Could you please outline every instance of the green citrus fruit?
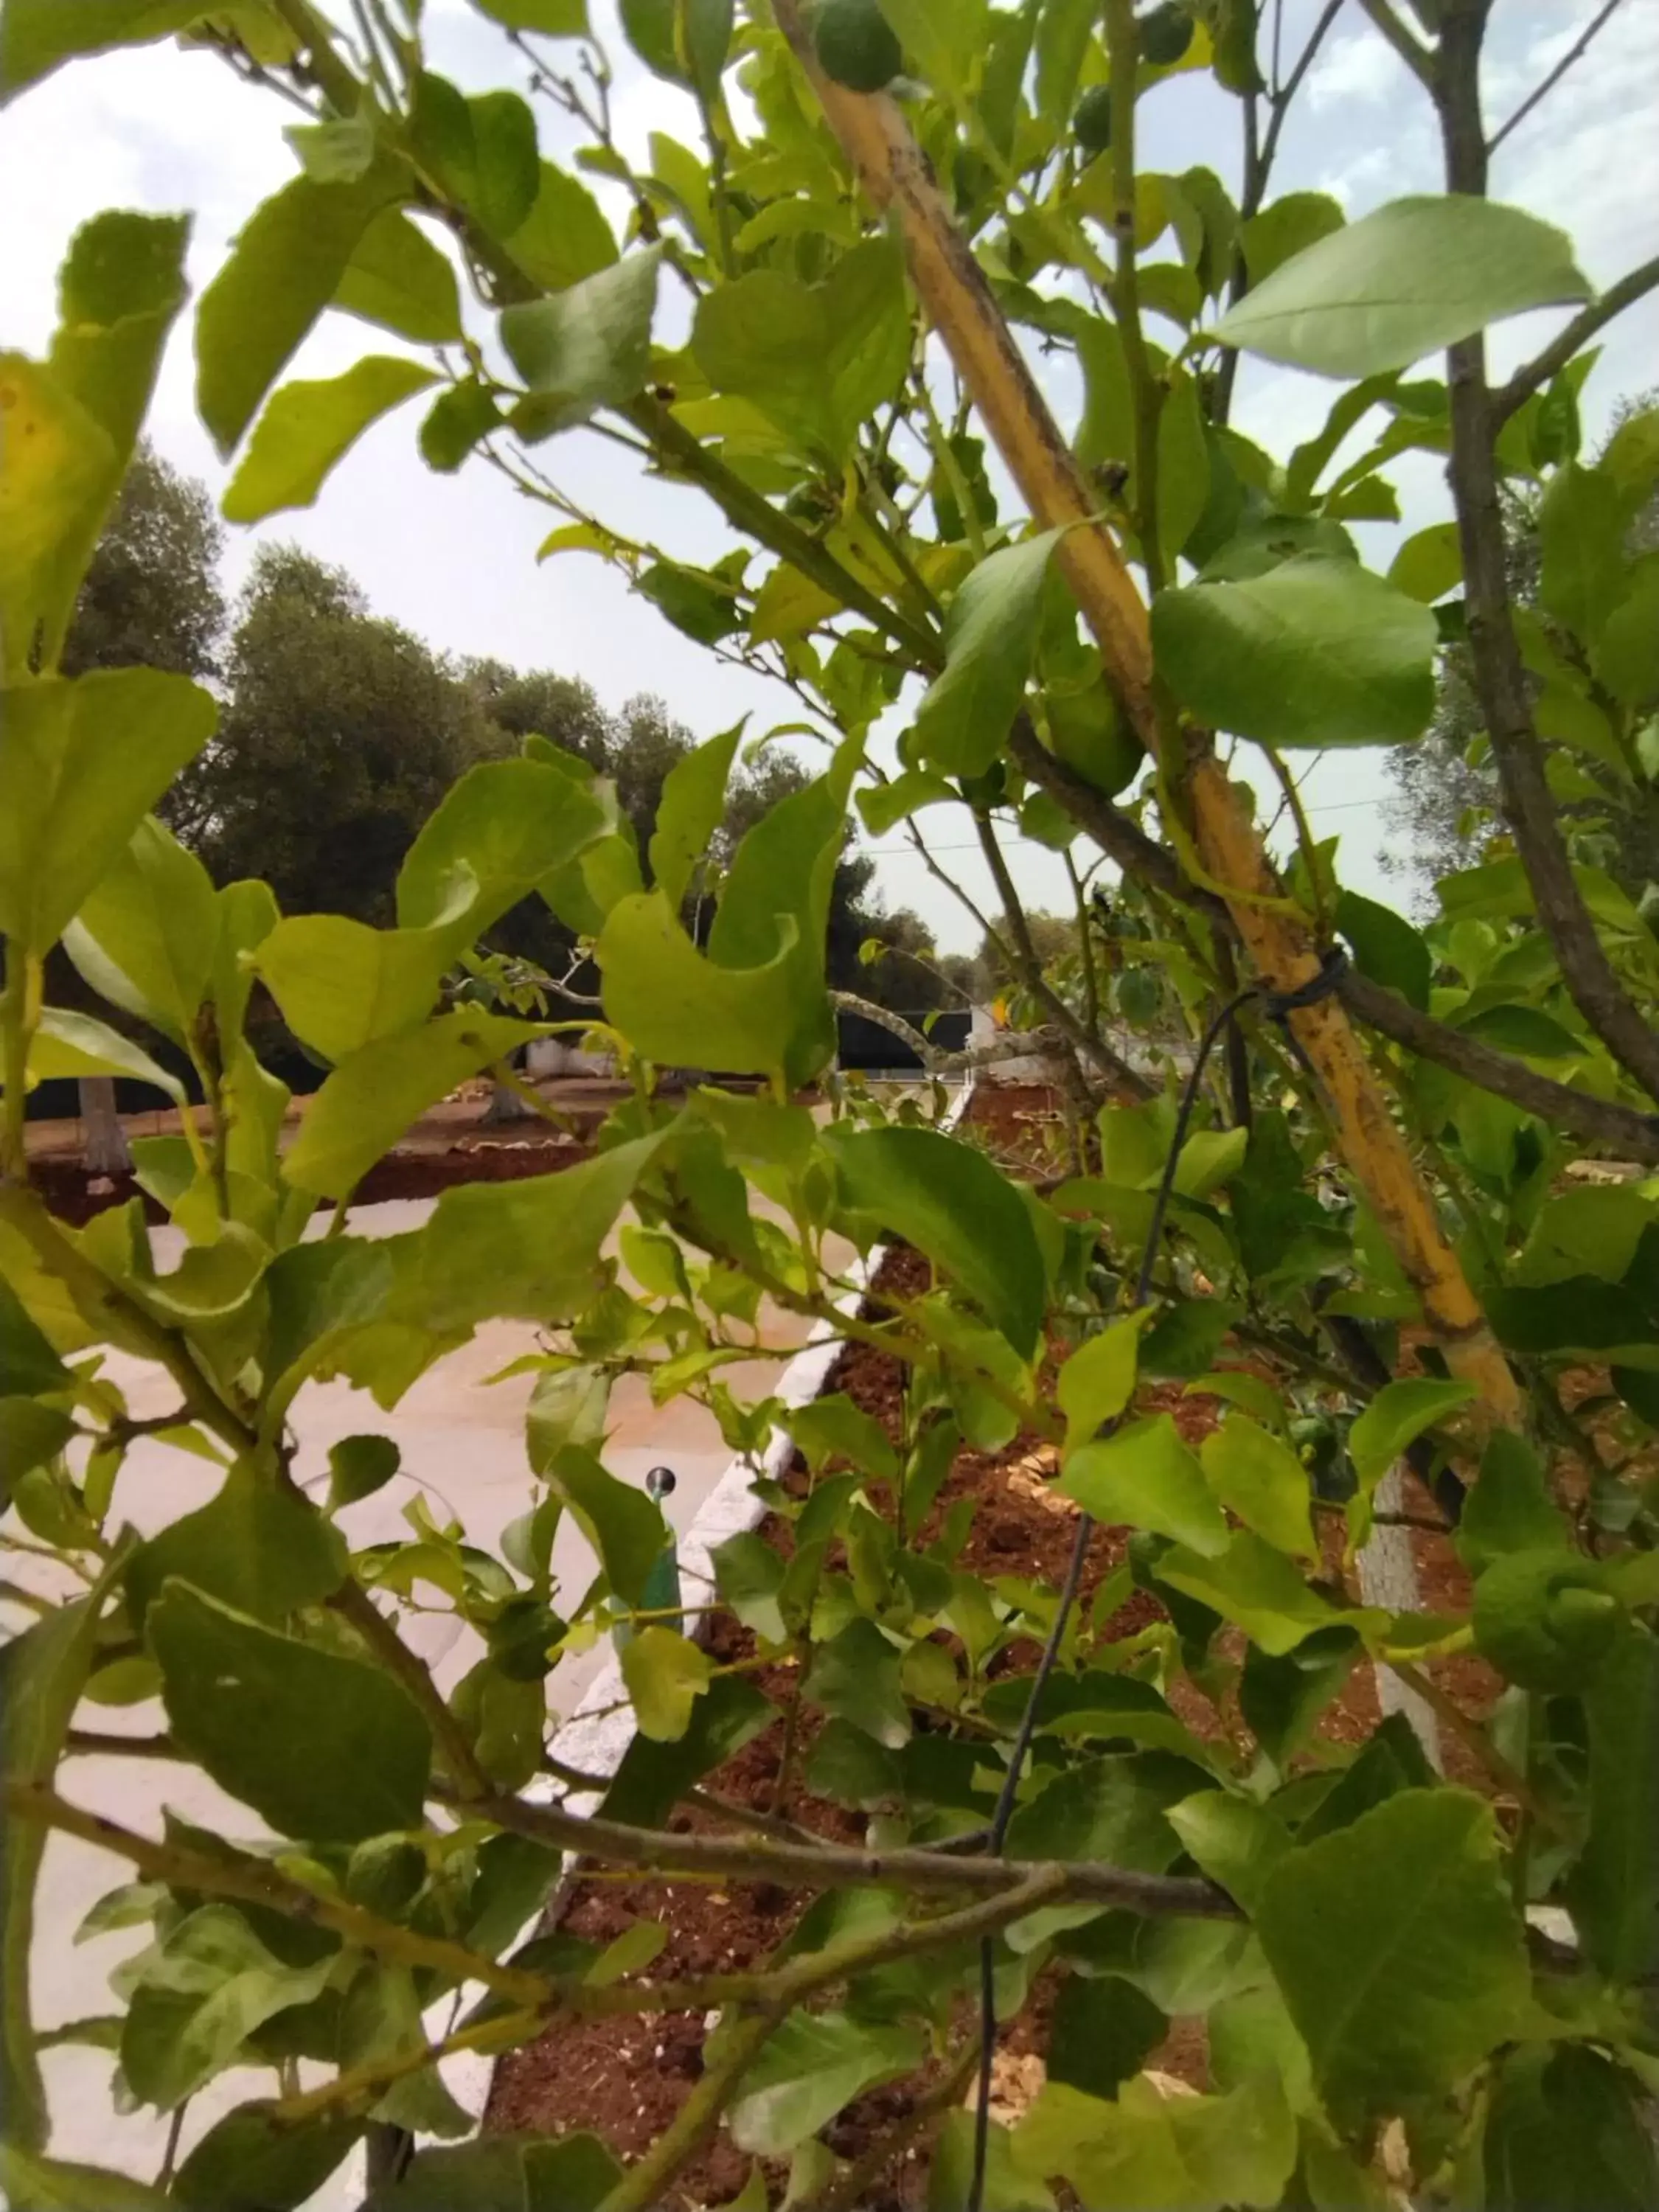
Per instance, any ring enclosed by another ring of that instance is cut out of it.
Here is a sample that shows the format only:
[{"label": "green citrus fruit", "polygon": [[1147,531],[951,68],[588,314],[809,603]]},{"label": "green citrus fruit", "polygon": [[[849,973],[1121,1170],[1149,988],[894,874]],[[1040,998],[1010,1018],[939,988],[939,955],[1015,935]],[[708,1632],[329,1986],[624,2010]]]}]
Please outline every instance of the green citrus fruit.
[{"label": "green citrus fruit", "polygon": [[902,58],[900,43],[875,0],[822,0],[812,21],[814,43],[818,64],[831,80],[854,91],[868,94],[882,89],[899,73]]},{"label": "green citrus fruit", "polygon": [[1098,684],[1070,694],[1052,689],[1045,699],[1051,748],[1055,756],[1104,796],[1114,796],[1133,781],[1145,761],[1144,749],[1123,725],[1109,693]]},{"label": "green citrus fruit", "polygon": [[1179,62],[1185,55],[1192,41],[1194,26],[1192,17],[1172,0],[1165,0],[1165,3],[1156,7],[1137,24],[1140,55],[1150,66],[1165,69]]},{"label": "green citrus fruit", "polygon": [[1079,102],[1073,116],[1073,133],[1080,150],[1092,160],[1110,147],[1112,129],[1110,87],[1105,83],[1089,88]]}]

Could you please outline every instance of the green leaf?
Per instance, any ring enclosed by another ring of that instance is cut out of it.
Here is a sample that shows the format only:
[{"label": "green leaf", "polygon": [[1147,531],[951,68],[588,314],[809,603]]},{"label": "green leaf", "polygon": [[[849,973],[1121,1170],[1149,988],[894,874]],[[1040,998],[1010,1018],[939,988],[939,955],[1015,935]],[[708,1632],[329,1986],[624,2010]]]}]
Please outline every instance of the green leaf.
[{"label": "green leaf", "polygon": [[294,1033],[313,1049],[337,1064],[374,1040],[413,1028],[429,1014],[438,997],[443,975],[471,937],[471,886],[458,878],[450,912],[428,927],[378,931],[342,915],[321,914],[287,918],[277,924],[258,947],[254,963]]},{"label": "green leaf", "polygon": [[1265,1879],[1292,1846],[1290,1832],[1275,1814],[1244,1797],[1220,1790],[1201,1791],[1167,1808],[1166,1816],[1189,1854],[1205,1873],[1227,1890],[1246,1911],[1254,1911]]},{"label": "green leaf", "polygon": [[337,378],[319,381],[296,381],[283,387],[267,403],[239,468],[224,495],[222,512],[232,522],[252,523],[277,511],[313,505],[328,475],[371,424],[436,379],[436,371],[400,357],[370,356]]},{"label": "green leaf", "polygon": [[337,1440],[329,1447],[328,1457],[331,1473],[329,1503],[331,1508],[345,1507],[378,1491],[398,1473],[401,1462],[401,1449],[392,1438],[376,1433],[350,1435]]},{"label": "green leaf", "polygon": [[65,9],[59,0],[8,0],[0,13],[0,102],[6,101],[72,58],[100,52],[117,46],[156,41],[183,29],[202,13],[201,0],[78,0],[75,8]]},{"label": "green leaf", "polygon": [[588,34],[587,0],[473,0],[482,12],[511,29],[556,37],[581,37]]},{"label": "green leaf", "polygon": [[[112,1565],[87,1595],[60,1606],[0,1647],[0,1697],[5,1717],[0,1761],[7,1782],[50,1786],[94,1657],[105,1593],[118,1569]],[[6,2141],[21,2151],[37,2151],[48,2140],[49,2118],[38,2060],[30,2002],[36,1885],[49,1832],[43,1823],[8,1814],[0,1823],[0,2106]]]},{"label": "green leaf", "polygon": [[1398,993],[1419,1011],[1427,1011],[1435,963],[1423,935],[1393,910],[1346,889],[1338,895],[1334,917],[1339,932],[1346,939],[1362,974]]},{"label": "green leaf", "polygon": [[[958,2109],[948,2112],[933,2145],[927,2212],[959,2212],[969,2202],[974,2165],[975,2119],[972,2113]],[[1012,2163],[1010,2131],[998,2121],[989,2122],[981,2212],[1054,2212],[1054,2197],[1040,2180],[1018,2173]],[[1072,1989],[1086,1986],[1073,1981],[1062,1988],[1060,2002]],[[1127,1984],[1114,1985],[1123,1994]]]},{"label": "green leaf", "polygon": [[507,308],[501,318],[501,342],[532,396],[520,411],[524,419],[523,434],[533,440],[586,422],[601,407],[621,405],[635,396],[647,382],[659,257],[657,247],[633,253],[546,299]]},{"label": "green leaf", "polygon": [[59,322],[45,369],[11,356],[0,362],[9,434],[0,463],[0,665],[11,672],[56,668],[85,570],[137,442],[172,324],[186,295],[184,264],[189,220],[109,210],[76,232],[59,276]]},{"label": "green leaf", "polygon": [[[76,1424],[67,1413],[27,1397],[0,1397],[0,1510],[10,1502],[10,1492],[23,1477],[57,1456],[76,1432]],[[37,1486],[28,1486],[23,1494],[27,1498],[38,1494]]]},{"label": "green leaf", "polygon": [[836,2013],[809,2013],[797,2008],[782,2021],[740,2081],[728,2113],[732,2138],[739,2148],[754,2155],[785,2155],[811,2136],[854,2099],[878,2082],[910,2071],[922,2061],[926,2041],[920,2029],[902,2025],[883,2025]]},{"label": "green leaf", "polygon": [[599,1555],[611,1591],[629,1605],[643,1605],[651,1571],[668,1540],[668,1531],[658,1505],[642,1492],[630,1488],[609,1473],[592,1452],[571,1443],[560,1450],[544,1473],[550,1487],[563,1501]]},{"label": "green leaf", "polygon": [[542,1025],[463,1006],[411,1029],[372,1040],[343,1058],[307,1105],[298,1134],[283,1160],[283,1173],[293,1188],[343,1198],[427,1109],[450,1094],[460,1082],[510,1055],[522,1044],[543,1034]]},{"label": "green leaf", "polygon": [[246,2102],[223,2115],[191,2149],[173,2182],[169,2198],[195,2212],[293,2212],[319,2191],[359,2139],[362,2124],[325,2113],[299,2123],[277,2119],[266,2105]]},{"label": "green leaf", "polygon": [[227,1905],[209,1904],[187,1915],[143,1961],[121,2034],[121,2071],[131,2094],[140,2101],[168,2112],[234,2062],[251,2035],[276,2014],[315,2000],[335,1971],[332,1952],[303,1965],[289,1965],[267,1948],[240,1911]]},{"label": "green leaf", "polygon": [[838,1171],[844,1204],[856,1212],[872,1217],[922,1251],[981,1308],[1021,1356],[1030,1356],[1036,1347],[1047,1296],[1046,1272],[1030,1210],[1019,1191],[978,1151],[934,1131],[899,1127],[854,1132],[842,1126],[826,1131],[823,1141]]},{"label": "green leaf", "polygon": [[96,671],[75,679],[42,680],[0,694],[0,786],[7,798],[0,814],[0,931],[26,951],[46,952],[127,845],[145,814],[211,735],[218,717],[211,695],[181,677],[133,667]]},{"label": "green leaf", "polygon": [[896,1480],[899,1470],[896,1453],[880,1423],[842,1393],[833,1393],[794,1409],[790,1417],[793,1436],[814,1473],[820,1471],[832,1455],[844,1458],[858,1474],[890,1483]]},{"label": "green leaf", "polygon": [[463,336],[458,286],[451,260],[404,211],[392,206],[373,216],[346,260],[330,305],[418,343],[453,343]]},{"label": "green leaf", "polygon": [[1437,630],[1431,611],[1353,562],[1313,554],[1297,556],[1260,575],[1233,583],[1200,583],[1158,594],[1151,616],[1158,668],[1188,710],[1214,726],[1267,744],[1322,748],[1399,743],[1420,736],[1432,712]]},{"label": "green leaf", "polygon": [[738,586],[730,580],[669,561],[658,561],[639,573],[634,587],[653,602],[676,628],[701,645],[714,645],[744,628],[744,618],[738,603]]},{"label": "green leaf", "polygon": [[1268,1757],[1282,1768],[1309,1735],[1321,1711],[1343,1685],[1362,1648],[1352,1630],[1340,1626],[1306,1638],[1287,1654],[1273,1657],[1254,1644],[1247,1652],[1238,1692],[1241,1714]]},{"label": "green leaf", "polygon": [[198,1012],[210,993],[217,958],[220,922],[218,896],[204,866],[160,822],[147,817],[137,828],[125,852],[112,863],[64,934],[66,948],[83,977],[104,999],[150,1023],[181,1044],[191,1040]]},{"label": "green leaf", "polygon": [[1620,701],[1642,708],[1651,705],[1659,696],[1659,562],[1650,553],[1637,566],[1628,589],[1607,616],[1595,656],[1595,671],[1599,679]]},{"label": "green leaf", "polygon": [[453,473],[481,441],[500,427],[505,418],[493,391],[480,382],[470,378],[441,392],[423,419],[416,439],[422,456],[430,468],[443,473]]},{"label": "green leaf", "polygon": [[463,2145],[422,2150],[399,2179],[375,2191],[364,2212],[594,2212],[622,2179],[622,2169],[599,2136],[578,2130],[556,2139],[534,2135],[489,2135]]},{"label": "green leaf", "polygon": [[1287,1444],[1236,1412],[1202,1441],[1200,1456],[1204,1474],[1219,1503],[1276,1549],[1297,1558],[1317,1559],[1319,1553],[1312,1526],[1308,1472]]},{"label": "green leaf", "polygon": [[1072,1453],[1056,1486],[1104,1525],[1149,1529],[1170,1537],[1206,1558],[1218,1558],[1226,1551],[1230,1535],[1225,1518],[1206,1485],[1200,1462],[1182,1441],[1171,1416],[1165,1413],[1133,1423],[1110,1438],[1085,1444]]},{"label": "green leaf", "polygon": [[747,717],[728,730],[711,738],[674,764],[665,779],[648,854],[653,878],[665,898],[677,908],[683,901],[695,871],[707,857],[714,835],[723,819],[726,781]]},{"label": "green leaf", "polygon": [[1542,1462],[1530,1445],[1513,1432],[1498,1429],[1492,1436],[1481,1461],[1479,1479],[1467,1492],[1455,1542],[1458,1553],[1470,1571],[1478,1575],[1486,1566],[1510,1553],[1559,1547],[1568,1550],[1573,1542],[1570,1525],[1553,1500]]},{"label": "green leaf", "polygon": [[70,1373],[7,1277],[0,1273],[0,1395],[38,1395],[69,1388],[72,1380]]},{"label": "green leaf", "polygon": [[1449,2091],[1494,2047],[1516,2034],[1530,1987],[1521,1920],[1507,1892],[1491,1807],[1462,1790],[1402,1791],[1342,1830],[1285,1856],[1267,1880],[1256,1909],[1256,1930],[1294,2021],[1308,2048],[1316,2091],[1342,2125]]},{"label": "green leaf", "polygon": [[1157,1565],[1157,1577],[1237,1624],[1270,1656],[1282,1656],[1314,1632],[1337,1626],[1340,1618],[1306,1583],[1293,1563],[1249,1530],[1237,1532],[1219,1552],[1203,1553],[1182,1545],[1164,1553]]},{"label": "green leaf", "polygon": [[48,1008],[42,1014],[29,1053],[29,1073],[33,1079],[112,1074],[151,1085],[182,1106],[185,1096],[180,1082],[136,1044],[89,1015]]},{"label": "green leaf", "polygon": [[504,89],[467,98],[444,77],[426,70],[415,80],[409,138],[415,159],[447,196],[457,201],[490,237],[504,240],[524,222],[534,205],[540,175],[535,118],[524,99]]},{"label": "green leaf", "polygon": [[164,1699],[172,1731],[183,1747],[229,1795],[254,1808],[279,1833],[311,1840],[347,1842],[421,1825],[431,1758],[431,1741],[424,1721],[400,1686],[379,1669],[278,1633],[173,1580],[149,1606],[147,1637],[162,1670]]},{"label": "green leaf", "polygon": [[718,1676],[695,1702],[690,1723],[683,1737],[672,1745],[656,1744],[637,1733],[629,1744],[601,1808],[605,1817],[641,1826],[661,1826],[682,1794],[741,1748],[776,1719],[776,1709],[750,1681],[738,1676]]},{"label": "green leaf", "polygon": [[1459,194],[1401,198],[1317,241],[1283,264],[1224,315],[1215,334],[1220,340],[1267,358],[1333,377],[1356,378],[1404,368],[1501,319],[1534,307],[1588,299],[1591,288],[1575,264],[1565,234],[1514,207]]},{"label": "green leaf", "polygon": [[487,1318],[566,1322],[598,1295],[602,1247],[661,1139],[654,1136],[614,1146],[571,1169],[525,1181],[456,1188],[444,1194],[424,1228],[382,1243],[380,1251],[394,1267],[396,1279],[383,1317],[443,1334],[469,1330]]},{"label": "green leaf", "polygon": [[166,2212],[166,2207],[175,2200],[123,2173],[83,2163],[36,2157],[17,2145],[0,2142],[0,2185],[13,2212],[86,2212],[90,2206],[100,2212]]},{"label": "green leaf", "polygon": [[783,1643],[788,1632],[779,1596],[784,1580],[785,1561],[757,1532],[738,1532],[714,1548],[710,1553],[719,1597],[732,1610],[742,1625],[768,1643]]},{"label": "green leaf", "polygon": [[319,1603],[338,1588],[347,1571],[347,1549],[340,1535],[301,1493],[240,1462],[228,1473],[219,1492],[209,1504],[173,1522],[136,1551],[127,1571],[127,1597],[137,1625],[169,1577],[178,1577],[213,1598],[258,1620],[276,1624],[303,1607]]},{"label": "green leaf", "polygon": [[793,793],[746,832],[733,859],[705,954],[694,946],[662,890],[620,899],[611,908],[598,946],[607,1017],[641,1053],[659,1062],[781,1077],[793,1085],[811,1079],[834,1055],[835,1024],[824,983],[824,954],[830,896],[843,834],[848,795],[860,753],[854,739],[842,745],[829,774]]},{"label": "green leaf", "polygon": [[901,1655],[872,1620],[855,1618],[834,1638],[817,1646],[801,1693],[808,1702],[856,1727],[889,1749],[899,1749],[912,1733],[909,1711],[900,1685]]},{"label": "green leaf", "polygon": [[379,162],[356,181],[324,184],[300,176],[261,204],[234,242],[230,253],[199,302],[196,323],[197,405],[222,459],[229,458],[274,380],[338,289],[368,228],[398,191],[399,173],[390,162]]},{"label": "green leaf", "polygon": [[621,1668],[640,1729],[647,1738],[659,1742],[676,1742],[685,1735],[697,1698],[706,1691],[712,1678],[709,1657],[685,1636],[657,1623],[639,1630],[621,1647]]},{"label": "green leaf", "polygon": [[1146,1873],[1164,1871],[1180,1854],[1180,1844],[1166,1816],[1169,1808],[1200,1789],[1211,1779],[1204,1769],[1182,1758],[1159,1751],[1109,1754],[1074,1765],[1027,1799],[1016,1813],[1008,1829],[1008,1854],[1015,1858],[1096,1859]]},{"label": "green leaf", "polygon": [[917,711],[910,741],[919,757],[929,760],[947,775],[982,775],[1000,753],[1022,701],[1036,645],[1049,559],[1063,532],[1054,529],[1002,549],[978,564],[957,591],[947,612],[945,626],[946,667],[925,695]]},{"label": "green leaf", "polygon": [[1407,539],[1395,555],[1388,572],[1388,580],[1397,589],[1427,605],[1443,598],[1462,580],[1463,573],[1461,544],[1455,522],[1431,525]]},{"label": "green leaf", "polygon": [[1298,191],[1276,199],[1243,222],[1241,236],[1249,283],[1259,287],[1284,263],[1343,227],[1345,217],[1340,204],[1326,193]]},{"label": "green leaf", "polygon": [[1392,1382],[1382,1387],[1356,1420],[1349,1434],[1349,1450],[1361,1487],[1369,1494],[1413,1441],[1445,1419],[1447,1416],[1476,1395],[1473,1384],[1415,1378]]},{"label": "green leaf", "polygon": [[1659,2162],[1636,2105],[1636,2084],[1603,2056],[1582,2043],[1519,2048],[1504,2057],[1489,2107],[1482,2143],[1486,2212],[1530,2212],[1530,2208],[1548,2204],[1554,2212],[1650,2212],[1659,2197]]},{"label": "green leaf", "polygon": [[1042,118],[1058,132],[1071,125],[1081,69],[1095,28],[1097,11],[1091,0],[1044,0],[1035,31],[1036,103]]},{"label": "green leaf", "polygon": [[1539,600],[1545,611],[1589,647],[1595,644],[1606,617],[1625,588],[1626,572],[1624,546],[1629,520],[1628,507],[1614,478],[1607,472],[1570,463],[1556,471],[1540,501],[1538,513]]},{"label": "green leaf", "polygon": [[1087,1978],[1073,1974],[1062,1982],[1051,2013],[1046,2078],[1099,2098],[1113,2098],[1123,2083],[1137,2075],[1169,2033],[1170,2022],[1163,2011],[1133,1984],[1114,1978]]},{"label": "green leaf", "polygon": [[549,161],[544,161],[534,205],[507,243],[507,249],[528,277],[548,292],[562,292],[587,276],[595,276],[617,258],[617,245],[592,191]]},{"label": "green leaf", "polygon": [[665,895],[657,890],[623,897],[610,910],[598,946],[606,1018],[641,1052],[659,1064],[702,1066],[721,1073],[770,1074],[782,1071],[787,1060],[799,1009],[793,956],[799,939],[793,923],[780,933],[784,940],[770,958],[747,968],[720,965],[694,946]]},{"label": "green leaf", "polygon": [[1659,1768],[1651,1753],[1659,1724],[1659,1644],[1650,1632],[1630,1621],[1602,1658],[1583,1696],[1589,1739],[1589,1835],[1566,1885],[1568,1899],[1585,1954],[1602,1972],[1616,1981],[1632,1981],[1651,1972],[1659,1957]]},{"label": "green leaf", "polygon": [[1297,2128],[1277,2080],[1255,2079],[1222,2097],[1163,2096],[1150,2081],[1127,2081],[1115,2103],[1097,2099],[1063,2084],[1048,2083],[1012,2136],[1013,2162],[1022,2172],[1060,2175],[1071,2182],[1091,2212],[1222,2212],[1222,2208],[1279,2206],[1297,2158]]},{"label": "green leaf", "polygon": [[399,868],[397,884],[397,919],[404,930],[434,928],[446,923],[453,909],[457,884],[470,873],[473,884],[465,916],[470,933],[479,934],[555,872],[565,866],[607,829],[609,817],[601,799],[562,769],[533,757],[476,763],[456,781],[423,825]]},{"label": "green leaf", "polygon": [[890,240],[868,240],[842,256],[822,284],[807,284],[775,269],[758,269],[707,292],[697,306],[691,344],[697,364],[717,391],[747,399],[793,441],[806,459],[837,463],[844,459],[863,423],[901,386],[910,362],[911,331],[900,251]]}]

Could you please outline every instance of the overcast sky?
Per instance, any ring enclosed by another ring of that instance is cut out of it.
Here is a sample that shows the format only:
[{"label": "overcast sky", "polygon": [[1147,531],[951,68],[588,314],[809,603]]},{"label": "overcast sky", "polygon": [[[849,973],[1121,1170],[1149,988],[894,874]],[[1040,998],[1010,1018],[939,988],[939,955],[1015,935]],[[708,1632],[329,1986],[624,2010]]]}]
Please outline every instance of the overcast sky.
[{"label": "overcast sky", "polygon": [[[555,518],[477,461],[451,478],[428,474],[413,446],[418,410],[406,410],[374,428],[328,482],[317,507],[230,533],[230,581],[240,579],[260,537],[291,539],[355,574],[379,611],[456,654],[484,654],[585,678],[608,705],[650,689],[700,735],[750,713],[750,735],[799,719],[799,704],[783,687],[714,661],[594,558],[568,555],[538,568],[534,550]],[[199,289],[255,204],[293,173],[281,100],[244,87],[214,57],[167,46],[71,64],[0,115],[0,342],[38,352],[54,321],[54,272],[72,229],[101,207],[193,212],[192,277]],[[1498,151],[1492,191],[1568,228],[1591,282],[1604,286],[1659,246],[1659,146],[1652,101],[1659,82],[1659,0],[1628,0],[1561,85]],[[1274,189],[1332,191],[1354,217],[1400,194],[1440,188],[1438,150],[1424,95],[1350,0],[1285,129]],[[697,562],[718,557],[731,538],[696,495],[648,481],[617,447],[578,432],[538,450],[570,492],[620,528]],[[1318,835],[1341,834],[1344,879],[1401,904],[1406,894],[1377,868],[1386,775],[1378,754],[1342,752],[1316,763],[1304,786]],[[1143,166],[1175,172],[1202,161],[1236,187],[1237,104],[1206,79],[1170,81],[1140,106]],[[1497,0],[1486,72],[1488,121],[1505,118],[1594,15],[1596,0]],[[1328,384],[1246,361],[1234,419],[1279,457],[1318,425],[1335,392]],[[618,73],[617,138],[642,167],[651,130],[696,140],[690,99],[644,74],[617,33],[615,0],[589,0]],[[428,0],[429,64],[472,89],[519,81],[520,64],[500,34],[461,0]],[[1659,300],[1651,297],[1612,326],[1584,402],[1594,436],[1620,397],[1659,383]],[[161,452],[219,491],[228,477],[193,412],[188,327],[180,327],[168,355],[150,427]],[[977,933],[895,836],[876,848],[887,903],[915,905],[947,946],[970,947]],[[337,314],[313,333],[288,373],[328,376],[398,341]],[[1449,512],[1438,465],[1421,456],[1395,470],[1408,532]],[[1060,862],[1035,847],[1012,851],[1017,880],[1034,905],[1066,903]],[[1498,374],[1536,349],[1561,318],[1539,313],[1498,329],[1492,347]],[[538,103],[544,152],[559,158],[571,144],[562,118]],[[988,890],[978,854],[952,848],[948,858],[981,902]],[[1285,51],[1297,52],[1313,0],[1286,0]],[[1385,567],[1395,531],[1366,529],[1368,557]],[[1077,399],[1065,383],[1049,386],[1068,429]],[[965,830],[940,829],[939,844],[958,847]]]}]

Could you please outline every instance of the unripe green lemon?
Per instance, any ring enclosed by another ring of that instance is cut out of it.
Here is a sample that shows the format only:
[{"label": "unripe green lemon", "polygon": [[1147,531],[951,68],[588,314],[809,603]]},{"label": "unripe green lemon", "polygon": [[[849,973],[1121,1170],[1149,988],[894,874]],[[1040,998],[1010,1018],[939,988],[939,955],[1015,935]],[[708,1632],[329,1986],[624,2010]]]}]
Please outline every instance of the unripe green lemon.
[{"label": "unripe green lemon", "polygon": [[1110,145],[1112,132],[1111,95],[1109,84],[1098,84],[1086,90],[1079,102],[1073,115],[1073,134],[1080,151],[1091,160],[1104,152]]},{"label": "unripe green lemon", "polygon": [[1140,55],[1150,66],[1162,68],[1171,66],[1184,57],[1192,41],[1194,26],[1192,17],[1172,0],[1165,0],[1165,3],[1156,7],[1137,24]]},{"label": "unripe green lemon", "polygon": [[814,46],[819,65],[831,80],[858,93],[873,93],[884,88],[899,72],[902,58],[901,44],[875,0],[821,0],[813,20]]}]

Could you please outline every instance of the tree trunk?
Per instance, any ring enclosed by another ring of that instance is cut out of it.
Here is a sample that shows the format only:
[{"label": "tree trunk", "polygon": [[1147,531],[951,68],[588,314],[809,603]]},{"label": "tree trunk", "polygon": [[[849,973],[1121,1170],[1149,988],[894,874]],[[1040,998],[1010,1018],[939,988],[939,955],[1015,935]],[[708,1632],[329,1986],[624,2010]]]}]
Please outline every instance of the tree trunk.
[{"label": "tree trunk", "polygon": [[494,1087],[491,1098],[482,1119],[481,1127],[535,1119],[535,1111],[515,1091],[498,1083]]},{"label": "tree trunk", "polygon": [[118,1176],[131,1173],[133,1162],[116,1108],[114,1079],[109,1077],[78,1078],[78,1104],[83,1134],[83,1165],[91,1175]]}]

